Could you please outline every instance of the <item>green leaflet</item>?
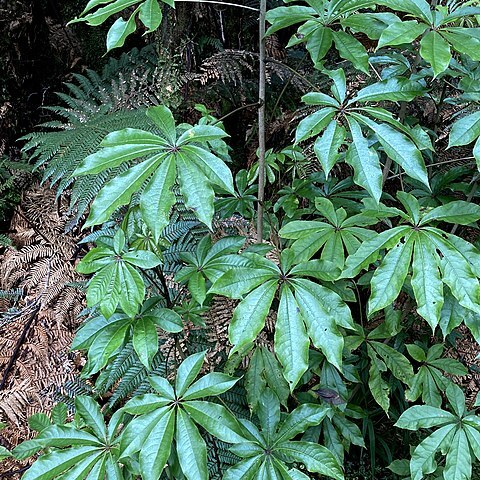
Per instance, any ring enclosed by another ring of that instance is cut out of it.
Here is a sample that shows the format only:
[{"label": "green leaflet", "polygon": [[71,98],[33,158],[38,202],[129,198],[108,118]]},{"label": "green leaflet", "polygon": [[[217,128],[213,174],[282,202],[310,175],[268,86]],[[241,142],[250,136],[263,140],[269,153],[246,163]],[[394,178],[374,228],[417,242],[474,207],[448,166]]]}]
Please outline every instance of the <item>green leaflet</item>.
[{"label": "green leaflet", "polygon": [[133,329],[133,346],[141,362],[147,369],[151,369],[151,363],[158,350],[158,338],[155,324],[147,318],[142,317],[135,321]]},{"label": "green leaflet", "polygon": [[107,46],[107,52],[115,48],[118,48],[124,45],[126,38],[136,30],[136,16],[138,9],[130,16],[128,21],[123,20],[123,18],[118,18],[114,23],[109,30],[107,34],[107,38],[106,42]]},{"label": "green leaflet", "polygon": [[319,473],[338,480],[344,480],[343,472],[338,462],[331,452],[323,446],[309,442],[286,442],[283,444],[278,445],[278,451],[304,464],[309,472]]},{"label": "green leaflet", "polygon": [[446,458],[444,474],[445,478],[450,478],[453,480],[466,480],[471,478],[472,472],[472,461],[470,453],[469,444],[467,437],[463,429],[459,429],[452,440]]},{"label": "green leaflet", "polygon": [[[355,102],[384,101],[410,101],[420,95],[424,94],[425,90],[423,86],[418,82],[401,77],[397,77],[375,83],[359,90],[354,98],[353,98],[347,103],[351,104]],[[398,23],[394,23],[392,26],[396,25]]]},{"label": "green leaflet", "polygon": [[[338,319],[330,311],[328,303],[323,303],[306,288],[308,284],[306,280],[296,280],[294,284],[295,298],[300,308],[300,311],[306,324],[308,333],[314,345],[322,351],[328,361],[340,369],[342,362],[342,354],[344,342],[343,336],[339,331],[337,325]],[[321,287],[320,286],[313,284],[317,287]]]},{"label": "green leaflet", "polygon": [[298,143],[320,133],[331,121],[336,111],[333,107],[325,107],[310,115],[303,119],[297,126],[295,137],[295,142]]},{"label": "green leaflet", "polygon": [[449,45],[437,31],[430,31],[420,40],[420,54],[432,67],[434,73],[434,77],[445,71],[448,67],[452,58]]},{"label": "green leaflet", "polygon": [[387,368],[382,360],[378,358],[375,352],[370,345],[367,345],[368,354],[371,359],[368,384],[371,393],[376,402],[381,406],[384,411],[388,414],[390,403],[390,388],[387,382],[382,378],[381,373],[387,370]]},{"label": "green leaflet", "polygon": [[141,5],[139,13],[139,18],[148,30],[147,30],[146,34],[154,31],[160,26],[163,17],[161,9],[158,0],[145,0],[145,2]]},{"label": "green leaflet", "polygon": [[368,142],[364,137],[358,123],[352,118],[348,118],[348,121],[352,136],[352,142],[347,150],[346,161],[355,169],[354,182],[366,189],[378,204],[382,193],[382,174],[379,157],[375,150],[368,147]]},{"label": "green leaflet", "polygon": [[436,470],[436,464],[434,460],[435,454],[442,444],[448,444],[453,438],[455,430],[455,425],[446,425],[437,430],[431,435],[424,440],[417,446],[412,455],[410,463],[410,469],[413,480],[420,480],[424,478],[424,474],[431,473]]},{"label": "green leaflet", "polygon": [[157,243],[163,230],[169,224],[170,218],[170,211],[175,202],[175,196],[171,190],[176,178],[176,167],[174,157],[170,157],[164,160],[143,192],[140,201],[140,206],[142,217],[146,224],[150,229]]},{"label": "green leaflet", "polygon": [[345,138],[345,128],[341,126],[333,119],[324,131],[323,135],[318,137],[314,145],[314,151],[318,158],[327,177],[330,171],[340,158],[339,149],[344,142]]},{"label": "green leaflet", "polygon": [[235,310],[229,328],[229,340],[234,346],[232,353],[241,349],[252,342],[263,328],[267,316],[277,289],[278,280],[269,280],[262,285],[258,287],[246,296],[240,303]]},{"label": "green leaflet", "polygon": [[379,250],[388,249],[397,244],[399,240],[410,231],[410,227],[406,226],[399,226],[386,231],[363,243],[356,252],[348,257],[346,263],[346,268],[340,278],[349,278],[357,275],[362,269],[366,268],[377,259]]},{"label": "green leaflet", "polygon": [[468,145],[479,137],[480,137],[480,110],[474,113],[461,118],[454,123],[450,132],[449,141],[449,147],[464,145]]},{"label": "green leaflet", "polygon": [[377,49],[389,45],[398,45],[411,43],[423,33],[426,29],[426,25],[413,20],[400,22],[395,22],[388,26],[381,34],[378,44]]},{"label": "green leaflet", "polygon": [[306,332],[304,321],[299,312],[299,307],[291,291],[288,287],[284,286],[281,291],[280,300],[275,331],[275,350],[278,357],[284,368],[283,374],[289,383],[292,392],[308,367],[308,363],[309,339]]},{"label": "green leaflet", "polygon": [[444,301],[443,292],[443,284],[440,276],[439,265],[439,258],[431,242],[421,231],[416,236],[413,258],[413,265],[412,286],[417,304],[417,311],[429,324],[433,332],[440,321],[440,317]]},{"label": "green leaflet", "polygon": [[332,31],[334,43],[341,57],[351,62],[355,68],[367,74],[369,73],[368,55],[364,46],[354,37],[340,30],[341,31]]},{"label": "green leaflet", "polygon": [[232,413],[222,405],[205,401],[189,401],[184,403],[184,407],[192,419],[211,434],[223,441],[229,443],[243,442],[242,431],[242,427]]},{"label": "green leaflet", "polygon": [[174,434],[175,422],[174,410],[168,410],[153,427],[146,438],[140,451],[139,461],[142,478],[146,480],[158,480],[160,477],[169,456]]},{"label": "green leaflet", "polygon": [[381,265],[377,268],[372,278],[371,285],[371,293],[368,304],[368,313],[370,316],[374,313],[388,306],[398,297],[408,272],[414,244],[414,237],[413,232],[405,237],[404,243],[400,242],[392,249],[387,254],[382,261]]},{"label": "green leaflet", "polygon": [[423,183],[428,187],[429,185],[428,177],[424,161],[422,155],[414,143],[402,133],[387,124],[379,124],[361,115],[352,112],[352,117],[364,124],[374,132],[388,157],[400,165],[409,176]]},{"label": "green leaflet", "polygon": [[177,413],[176,430],[175,435],[178,455],[180,464],[183,472],[188,480],[208,480],[207,461],[207,455],[206,446],[197,428],[187,414],[180,408]]}]

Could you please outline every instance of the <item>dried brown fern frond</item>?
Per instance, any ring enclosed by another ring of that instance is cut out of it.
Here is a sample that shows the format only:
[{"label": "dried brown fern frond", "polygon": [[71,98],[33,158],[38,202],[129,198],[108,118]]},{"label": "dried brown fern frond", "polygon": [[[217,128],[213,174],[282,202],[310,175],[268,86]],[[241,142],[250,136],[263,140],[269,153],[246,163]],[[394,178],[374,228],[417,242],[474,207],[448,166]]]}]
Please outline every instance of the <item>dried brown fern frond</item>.
[{"label": "dried brown fern frond", "polygon": [[212,81],[220,81],[224,83],[232,83],[235,85],[239,85],[243,84],[245,71],[252,73],[254,70],[254,64],[256,60],[257,54],[243,50],[227,49],[217,53],[203,61],[200,67],[200,73],[193,75],[190,79],[199,81],[203,86]]},{"label": "dried brown fern frond", "polygon": [[40,185],[35,185],[23,193],[23,198],[12,219],[10,230],[14,246],[6,248],[0,259],[0,291],[22,291],[21,298],[14,303],[6,298],[2,300],[0,315],[0,419],[8,424],[7,429],[0,431],[0,443],[13,448],[18,442],[30,437],[26,419],[35,412],[47,411],[53,406],[55,394],[67,380],[73,379],[78,371],[79,361],[69,350],[77,324],[77,315],[83,307],[83,294],[67,286],[71,282],[77,282],[84,278],[75,272],[75,257],[77,250],[77,239],[74,233],[63,234],[64,226],[69,219],[67,215],[68,204],[65,199],[56,200],[54,191]]}]

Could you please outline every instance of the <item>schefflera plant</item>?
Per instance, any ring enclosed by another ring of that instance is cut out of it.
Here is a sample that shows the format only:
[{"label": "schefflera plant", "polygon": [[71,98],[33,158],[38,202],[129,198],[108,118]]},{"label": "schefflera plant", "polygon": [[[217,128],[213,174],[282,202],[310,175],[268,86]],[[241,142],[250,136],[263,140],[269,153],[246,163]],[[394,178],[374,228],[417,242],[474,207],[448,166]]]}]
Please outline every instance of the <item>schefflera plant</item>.
[{"label": "schefflera plant", "polygon": [[187,208],[191,208],[200,221],[211,227],[214,211],[214,186],[233,195],[235,194],[232,175],[228,166],[212,152],[210,143],[228,136],[221,128],[210,125],[184,125],[177,127],[172,113],[166,106],[155,106],[147,109],[147,115],[157,127],[159,134],[130,128],[108,134],[101,144],[101,150],[87,157],[74,172],[73,176],[97,174],[111,168],[143,158],[143,160],[131,166],[125,171],[108,182],[99,192],[92,205],[85,227],[96,225],[106,222],[118,207],[128,204],[133,194],[140,191],[140,209],[142,218],[151,231],[156,241],[160,239],[163,229],[169,224],[170,211],[176,200],[172,188],[177,180]]},{"label": "schefflera plant", "polygon": [[241,300],[234,312],[229,327],[229,341],[234,345],[230,355],[236,352],[243,354],[253,347],[253,342],[262,329],[278,292],[279,298],[274,343],[275,352],[284,368],[283,374],[292,392],[308,368],[310,340],[323,354],[330,363],[341,370],[344,339],[341,329],[356,331],[357,326],[353,320],[351,311],[341,297],[333,288],[332,282],[338,278],[341,271],[334,263],[318,259],[301,262],[296,261],[294,252],[290,249],[284,249],[280,256],[280,264],[276,265],[273,261],[253,252],[245,252],[241,255],[249,260],[249,264],[232,268],[219,277],[212,285],[210,292]]},{"label": "schefflera plant", "polygon": [[132,457],[138,460],[138,474],[145,480],[159,480],[173,451],[182,472],[188,480],[208,480],[207,447],[196,425],[199,425],[216,438],[228,443],[236,443],[242,441],[242,427],[230,411],[222,405],[201,399],[205,397],[214,397],[228,391],[239,380],[223,373],[214,372],[206,374],[195,381],[202,368],[206,351],[188,356],[178,367],[174,385],[161,376],[153,375],[148,379],[155,393],[149,393],[133,397],[122,409],[126,412],[135,416],[123,431],[119,448],[119,461],[129,462]]}]

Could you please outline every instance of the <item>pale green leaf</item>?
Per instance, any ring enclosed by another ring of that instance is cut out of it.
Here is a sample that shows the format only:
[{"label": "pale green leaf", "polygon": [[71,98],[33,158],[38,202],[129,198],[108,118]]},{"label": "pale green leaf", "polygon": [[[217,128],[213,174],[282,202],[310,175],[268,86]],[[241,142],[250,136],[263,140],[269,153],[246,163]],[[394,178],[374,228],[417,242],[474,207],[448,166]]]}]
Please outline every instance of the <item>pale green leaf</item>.
[{"label": "pale green leaf", "polygon": [[182,409],[178,409],[177,413],[176,430],[175,436],[178,456],[181,468],[187,479],[188,480],[208,480],[207,457],[206,445],[197,428],[187,414]]},{"label": "pale green leaf", "polygon": [[105,442],[107,438],[107,433],[104,419],[99,406],[97,402],[94,401],[92,397],[86,396],[77,396],[75,399],[75,405],[76,411],[86,423],[88,427],[92,429],[96,436]]},{"label": "pale green leaf", "polygon": [[345,139],[345,128],[339,125],[336,120],[332,120],[325,130],[323,134],[316,139],[314,146],[314,151],[323,169],[327,178],[331,170],[340,158],[339,149],[343,144]]},{"label": "pale green leaf", "polygon": [[444,479],[459,480],[470,480],[472,477],[472,461],[470,453],[469,443],[466,435],[464,429],[458,429],[453,439],[449,444],[448,452],[446,457],[444,475]]},{"label": "pale green leaf", "polygon": [[176,174],[176,167],[173,154],[165,158],[165,159],[157,170],[141,195],[140,204],[140,209],[143,219],[153,234],[155,241],[159,241],[162,231],[170,223],[170,211],[176,200],[174,194],[171,189],[175,182]]},{"label": "pale green leaf", "polygon": [[303,463],[308,471],[318,473],[339,480],[343,480],[344,477],[342,469],[334,455],[326,448],[316,443],[300,441],[288,442],[282,443],[277,446],[278,451],[299,462]]},{"label": "pale green leaf", "polygon": [[387,254],[383,259],[379,267],[376,269],[371,281],[371,294],[368,303],[368,315],[370,316],[374,313],[390,305],[398,296],[402,288],[409,270],[412,254],[414,242],[414,236],[408,233],[404,242],[400,242],[392,249]]},{"label": "pale green leaf", "polygon": [[204,397],[215,396],[225,392],[231,388],[232,388],[239,379],[219,372],[212,372],[203,376],[189,387],[188,389],[182,397],[185,400],[195,400]]},{"label": "pale green leaf", "polygon": [[440,276],[439,265],[439,258],[434,247],[429,239],[421,231],[416,235],[413,258],[413,265],[412,286],[417,306],[417,311],[429,324],[433,332],[440,321],[442,308],[444,303],[443,288],[443,284]]},{"label": "pale green leaf", "polygon": [[448,445],[448,444],[453,438],[456,429],[454,425],[447,425],[440,428],[420,443],[415,449],[412,455],[410,463],[410,469],[412,480],[420,480],[424,478],[424,474],[433,473],[437,467],[435,460],[435,454],[442,444]]},{"label": "pale green leaf", "polygon": [[480,137],[480,111],[478,111],[461,118],[454,123],[451,129],[449,137],[449,147],[467,145],[471,143],[479,137]]},{"label": "pale green leaf", "polygon": [[332,31],[334,43],[341,57],[351,62],[355,68],[367,74],[369,73],[369,65],[368,54],[364,46],[354,37],[340,30],[341,31]]},{"label": "pale green leaf", "polygon": [[451,413],[435,407],[424,405],[417,405],[411,407],[402,413],[395,425],[396,427],[413,431],[422,428],[430,428],[435,426],[439,426],[456,423],[457,417]]},{"label": "pale green leaf", "polygon": [[239,350],[253,341],[263,328],[277,289],[278,280],[268,280],[262,285],[258,287],[245,297],[235,309],[229,328],[229,340],[234,346],[232,353]]},{"label": "pale green leaf", "polygon": [[289,414],[281,425],[275,438],[275,444],[279,444],[287,441],[295,437],[299,434],[304,432],[309,427],[320,424],[330,411],[330,407],[325,405],[313,404],[309,404],[305,403],[296,408]]},{"label": "pale green leaf", "polygon": [[336,111],[336,109],[332,107],[325,107],[304,118],[297,126],[295,137],[295,143],[298,143],[311,137],[319,134],[331,121]]},{"label": "pale green leaf", "polygon": [[158,336],[154,323],[145,317],[140,317],[133,323],[133,346],[142,364],[149,370],[151,369],[153,357],[154,357],[158,350]]},{"label": "pale green leaf", "polygon": [[109,30],[107,34],[106,44],[107,46],[107,52],[113,49],[118,48],[124,45],[126,38],[136,30],[136,15],[137,11],[135,11],[130,17],[128,21],[126,21],[121,17],[116,20]]},{"label": "pale green leaf", "polygon": [[355,97],[350,100],[349,104],[356,102],[367,102],[371,101],[375,102],[382,101],[411,101],[416,97],[425,94],[425,89],[419,82],[400,77],[395,77],[372,84],[358,91]]},{"label": "pale green leaf", "polygon": [[177,398],[181,398],[193,382],[199,373],[203,364],[205,357],[206,351],[193,354],[188,357],[182,362],[177,371],[176,379],[175,384],[175,392]]},{"label": "pale green leaf", "polygon": [[308,367],[309,339],[306,332],[304,323],[300,314],[300,310],[292,293],[288,287],[283,287],[281,293],[275,330],[275,351],[284,368],[283,374],[289,383],[292,392],[295,387]]},{"label": "pale green leaf", "polygon": [[430,31],[424,36],[423,36],[420,42],[420,56],[430,64],[434,73],[434,77],[445,71],[448,67],[452,58],[449,44],[444,39],[437,31]]},{"label": "pale green leaf", "polygon": [[193,211],[197,218],[211,228],[214,211],[214,192],[210,182],[194,163],[189,160],[187,156],[179,152],[177,155],[177,166],[181,191],[185,198],[185,206]]},{"label": "pale green leaf", "polygon": [[22,478],[24,480],[51,480],[87,457],[98,454],[99,450],[98,447],[86,446],[75,447],[64,450],[58,450],[46,455],[43,455],[37,460],[33,464],[25,473]]},{"label": "pale green leaf", "polygon": [[377,48],[378,49],[388,45],[393,45],[410,44],[426,30],[427,26],[423,23],[418,23],[417,21],[411,20],[412,21],[396,22],[389,25],[382,33],[379,40]]},{"label": "pale green leaf", "polygon": [[139,13],[139,18],[142,22],[148,29],[145,33],[150,33],[157,29],[160,25],[163,17],[161,9],[158,0],[145,0],[145,2],[141,5]]},{"label": "pale green leaf", "polygon": [[155,170],[163,157],[163,155],[153,157],[145,161],[130,168],[105,184],[97,195],[91,207],[90,213],[84,228],[106,222],[117,208],[128,203],[133,193],[139,190],[143,183]]},{"label": "pale green leaf", "polygon": [[231,443],[240,443],[245,442],[241,425],[240,425],[235,417],[228,409],[221,405],[205,401],[188,401],[183,404],[185,409],[193,420],[214,436],[224,442]]},{"label": "pale green leaf", "polygon": [[377,259],[379,251],[383,249],[388,249],[396,245],[401,237],[405,236],[412,228],[408,226],[398,226],[380,233],[370,240],[364,241],[356,252],[348,257],[346,263],[346,268],[340,278],[350,278],[356,276],[362,269],[366,268]]},{"label": "pale green leaf", "polygon": [[382,171],[380,167],[380,162],[378,154],[374,149],[370,149],[367,141],[363,134],[359,125],[352,116],[347,118],[352,136],[352,142],[347,151],[346,158],[346,162],[354,168],[354,180],[356,184],[366,189],[370,195],[374,198],[378,204],[382,193]]},{"label": "pale green leaf", "polygon": [[143,480],[157,480],[159,479],[169,457],[174,435],[175,423],[175,414],[173,410],[169,410],[166,414],[162,416],[147,436],[140,451],[139,460],[141,476]]}]

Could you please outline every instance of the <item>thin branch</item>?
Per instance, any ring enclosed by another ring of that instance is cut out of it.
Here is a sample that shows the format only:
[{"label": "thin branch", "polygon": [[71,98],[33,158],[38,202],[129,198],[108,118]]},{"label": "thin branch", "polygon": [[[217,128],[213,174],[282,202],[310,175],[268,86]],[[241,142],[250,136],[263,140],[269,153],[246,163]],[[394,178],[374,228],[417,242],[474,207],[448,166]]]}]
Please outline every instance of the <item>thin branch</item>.
[{"label": "thin branch", "polygon": [[[432,167],[440,166],[452,163],[468,160],[471,162],[467,162],[465,165],[471,164],[475,163],[472,161],[476,158],[472,156],[473,157],[465,157],[442,161],[430,164],[426,166],[427,169],[434,168]],[[397,178],[401,175],[400,174],[396,174],[391,176],[390,177],[389,175],[388,180],[392,179]]]},{"label": "thin branch", "polygon": [[245,105],[241,106],[229,112],[214,122],[213,125],[216,125],[232,115],[242,110],[253,107],[260,107],[260,103],[258,102],[254,102],[256,103],[252,103]]},{"label": "thin branch", "polygon": [[9,375],[12,369],[15,364],[19,354],[21,348],[26,339],[28,333],[40,309],[40,302],[31,315],[26,323],[20,336],[16,343],[14,350],[6,367],[3,374],[2,379],[0,383],[0,391],[4,389]]},{"label": "thin branch", "polygon": [[214,4],[227,6],[231,6],[245,9],[258,12],[259,11],[257,8],[251,7],[246,6],[234,3],[225,2],[212,0],[175,0],[175,2],[194,3]]}]

